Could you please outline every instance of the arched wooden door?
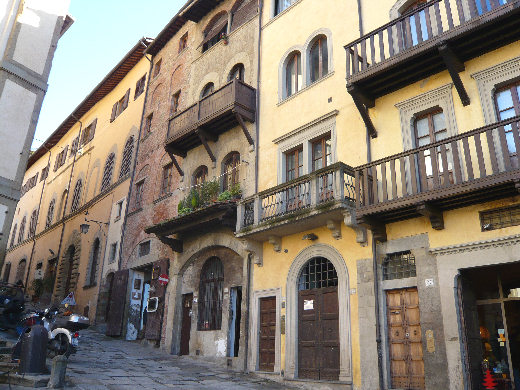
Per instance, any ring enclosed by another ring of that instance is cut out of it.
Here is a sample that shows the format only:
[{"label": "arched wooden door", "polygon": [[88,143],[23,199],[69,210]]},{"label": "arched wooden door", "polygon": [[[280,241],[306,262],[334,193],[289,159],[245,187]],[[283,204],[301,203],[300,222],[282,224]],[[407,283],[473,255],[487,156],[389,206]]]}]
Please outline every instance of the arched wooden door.
[{"label": "arched wooden door", "polygon": [[316,257],[309,260],[300,273],[298,284],[298,374],[299,378],[322,380],[339,380],[340,362],[339,319],[338,287],[338,279],[336,271],[333,265],[328,259],[321,257]]}]

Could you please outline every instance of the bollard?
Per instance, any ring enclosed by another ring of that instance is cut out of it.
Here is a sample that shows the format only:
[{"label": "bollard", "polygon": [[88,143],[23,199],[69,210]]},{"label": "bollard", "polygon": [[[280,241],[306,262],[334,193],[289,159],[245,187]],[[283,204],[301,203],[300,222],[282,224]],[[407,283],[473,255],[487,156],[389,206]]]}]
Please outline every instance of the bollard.
[{"label": "bollard", "polygon": [[47,388],[63,388],[65,384],[65,378],[66,370],[68,359],[63,355],[58,355],[52,359],[52,365],[50,379],[48,383]]},{"label": "bollard", "polygon": [[26,329],[21,338],[21,349],[20,358],[19,373],[42,374],[46,372],[46,360],[48,337],[47,330],[41,325],[35,325],[32,327]]}]

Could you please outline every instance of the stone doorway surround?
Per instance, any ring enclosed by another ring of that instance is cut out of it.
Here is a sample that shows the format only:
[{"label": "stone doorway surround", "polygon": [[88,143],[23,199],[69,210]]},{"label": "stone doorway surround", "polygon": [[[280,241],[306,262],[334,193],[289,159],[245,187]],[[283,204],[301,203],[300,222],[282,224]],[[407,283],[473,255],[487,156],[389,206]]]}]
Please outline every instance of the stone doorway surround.
[{"label": "stone doorway surround", "polygon": [[281,325],[280,321],[281,315],[282,289],[279,287],[270,289],[254,291],[251,310],[251,316],[250,339],[251,343],[250,356],[250,361],[248,369],[252,371],[259,371],[259,350],[260,316],[260,299],[268,297],[276,297],[276,316],[275,357],[274,374],[280,374],[281,370]]},{"label": "stone doorway surround", "polygon": [[328,259],[334,266],[337,272],[338,280],[339,320],[340,350],[340,369],[339,380],[348,384],[352,384],[352,357],[351,344],[349,286],[349,279],[348,270],[344,259],[338,251],[331,246],[323,244],[317,244],[307,247],[299,253],[294,260],[288,272],[287,284],[286,313],[287,319],[286,324],[285,377],[292,379],[298,379],[298,278],[303,267],[312,257],[323,257]]}]

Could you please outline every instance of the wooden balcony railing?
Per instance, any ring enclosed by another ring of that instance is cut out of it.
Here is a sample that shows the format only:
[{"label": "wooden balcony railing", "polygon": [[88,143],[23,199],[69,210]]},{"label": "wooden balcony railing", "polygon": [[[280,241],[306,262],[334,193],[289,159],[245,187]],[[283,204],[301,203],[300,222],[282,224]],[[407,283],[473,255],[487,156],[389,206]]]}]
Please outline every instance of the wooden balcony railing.
[{"label": "wooden balcony railing", "polygon": [[244,228],[265,223],[274,222],[278,219],[293,214],[297,214],[329,202],[337,201],[346,202],[353,205],[355,192],[354,173],[352,168],[342,163],[337,163],[312,173],[262,192],[251,198],[242,201],[239,205],[237,227],[238,231]]},{"label": "wooden balcony railing", "polygon": [[216,136],[240,123],[237,114],[245,120],[253,122],[255,118],[256,104],[256,90],[250,86],[239,80],[235,79],[226,84],[221,88],[208,95],[183,111],[174,115],[169,121],[166,144],[171,144],[175,149],[186,150],[199,145],[201,142],[195,131],[200,128],[203,128],[209,133]]},{"label": "wooden balcony railing", "polygon": [[392,156],[355,168],[356,198],[356,214],[359,221],[368,216],[385,223],[419,215],[417,208],[418,204],[429,203],[440,209],[450,209],[478,202],[514,195],[518,193],[515,187],[520,181],[519,159],[520,145],[520,116],[467,132]]}]

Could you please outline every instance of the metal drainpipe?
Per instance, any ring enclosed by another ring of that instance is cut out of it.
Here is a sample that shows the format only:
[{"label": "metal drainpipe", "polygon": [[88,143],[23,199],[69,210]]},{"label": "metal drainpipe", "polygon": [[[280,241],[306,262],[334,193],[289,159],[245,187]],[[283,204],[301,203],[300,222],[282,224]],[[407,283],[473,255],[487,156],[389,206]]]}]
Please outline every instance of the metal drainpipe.
[{"label": "metal drainpipe", "polygon": [[[67,188],[67,195],[64,202],[63,209],[63,213],[61,218],[63,219],[62,224],[62,229],[60,237],[59,246],[56,255],[57,262],[56,263],[56,267],[59,267],[60,263],[60,259],[63,240],[65,227],[65,212],[67,207],[68,201],[70,194],[70,187],[73,175],[76,159],[77,153],[79,149],[79,142],[81,141],[81,137],[83,125],[82,121],[80,120],[72,114],[71,115],[76,121],[80,123],[80,128],[78,136],[79,141],[78,143],[78,147],[75,152],[68,183]],[[58,212],[62,212],[62,210],[58,210]],[[58,276],[56,273],[56,278]],[[53,287],[56,288],[56,286]],[[54,296],[54,290],[53,293]],[[52,301],[52,296],[51,299]]]},{"label": "metal drainpipe", "polygon": [[[150,62],[150,66],[147,80],[144,99],[142,112],[139,131],[136,144],[135,157],[133,162],[133,166],[131,171],[131,175],[129,187],[126,200],[126,204],[124,214],[124,219],[121,230],[121,238],[119,247],[118,266],[117,270],[119,271],[121,268],[122,254],[124,238],[126,230],[127,222],[127,214],[129,209],[131,192],[135,178],[135,171],[136,167],[142,130],[147,98],[149,90],[150,78],[152,73],[153,63],[153,57],[149,58],[145,55],[143,56]],[[143,40],[140,41],[145,47]]]},{"label": "metal drainpipe", "polygon": [[259,159],[259,133],[260,117],[259,113],[260,107],[260,82],[261,60],[261,44],[262,26],[262,22],[263,0],[259,0],[259,11],[258,9],[259,16],[257,52],[257,77],[256,100],[256,105],[255,126],[256,134],[255,157],[255,194],[258,193]]},{"label": "metal drainpipe", "polygon": [[[36,231],[38,224],[39,216],[40,218],[41,205],[44,191],[47,180],[47,178],[45,178],[42,188],[39,201],[36,222],[35,230],[33,238],[33,244],[27,270],[27,273],[24,285],[24,295],[28,287],[27,286],[30,272],[35,250],[36,240]],[[44,146],[48,151],[49,155],[47,167],[50,169],[50,162],[52,153],[50,149],[48,149]]]},{"label": "metal drainpipe", "polygon": [[251,271],[251,264],[252,256],[250,252],[247,257],[247,289],[246,306],[247,314],[245,318],[245,347],[244,372],[248,372],[248,362],[249,340],[250,306],[250,299],[251,293],[250,295],[251,279],[252,274]]}]

